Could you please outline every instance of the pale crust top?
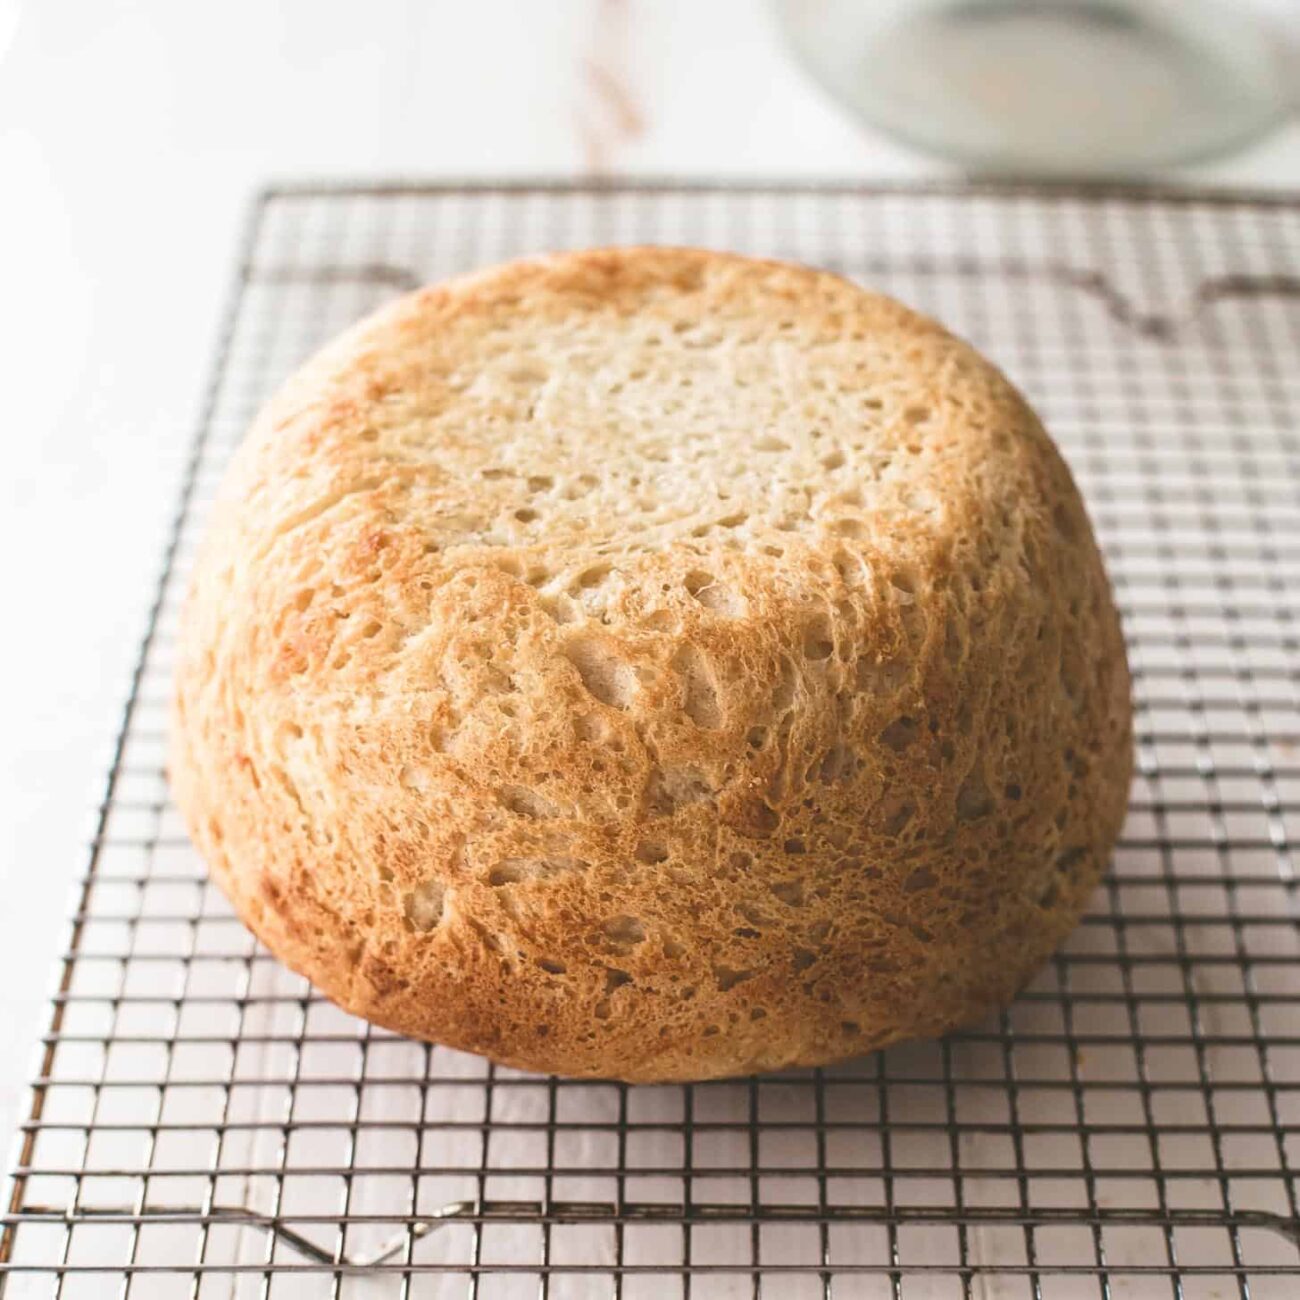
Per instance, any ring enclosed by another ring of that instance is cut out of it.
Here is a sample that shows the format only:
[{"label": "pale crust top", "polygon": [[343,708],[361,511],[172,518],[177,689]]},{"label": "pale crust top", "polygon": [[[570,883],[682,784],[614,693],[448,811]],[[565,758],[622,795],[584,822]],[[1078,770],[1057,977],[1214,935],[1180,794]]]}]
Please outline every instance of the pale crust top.
[{"label": "pale crust top", "polygon": [[171,772],[176,798],[216,879],[267,946],[346,1008],[396,1029],[534,1069],[635,1079],[702,1077],[834,1060],[904,1037],[942,1032],[1007,1001],[1070,929],[1104,866],[1123,816],[1131,764],[1129,680],[1118,622],[1088,521],[1066,467],[1034,416],[1004,378],[968,346],[900,305],[806,268],[691,250],[621,249],[518,262],[412,294],[363,322],[307,365],[260,415],[229,471],[201,551],[180,637]]}]

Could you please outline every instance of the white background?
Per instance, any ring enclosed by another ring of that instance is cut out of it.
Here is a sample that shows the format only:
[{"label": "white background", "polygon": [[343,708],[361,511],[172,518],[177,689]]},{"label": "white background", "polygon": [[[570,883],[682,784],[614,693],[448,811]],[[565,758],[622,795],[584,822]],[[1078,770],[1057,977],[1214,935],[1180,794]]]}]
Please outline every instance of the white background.
[{"label": "white background", "polygon": [[[183,456],[195,424],[243,213],[253,189],[269,177],[644,174],[900,178],[940,169],[850,121],[790,62],[758,0],[577,0],[564,4],[473,0],[198,4],[0,0],[0,655],[0,1144],[19,1113],[69,908],[71,880],[84,866],[89,808],[101,777],[153,588]],[[1236,158],[1174,178],[1221,184],[1300,186],[1300,129],[1294,124]]]}]

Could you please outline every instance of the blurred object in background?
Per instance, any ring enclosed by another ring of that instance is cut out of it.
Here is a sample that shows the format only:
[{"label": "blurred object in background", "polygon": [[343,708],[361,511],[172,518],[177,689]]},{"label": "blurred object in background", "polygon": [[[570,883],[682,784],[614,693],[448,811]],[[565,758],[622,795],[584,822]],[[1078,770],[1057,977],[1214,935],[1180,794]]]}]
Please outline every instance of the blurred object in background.
[{"label": "blurred object in background", "polygon": [[1122,175],[1217,154],[1243,144],[1281,120],[1289,109],[1281,33],[1247,0],[776,0],[779,17],[796,52],[820,82],[865,118],[911,144],[981,170],[1059,175]]}]

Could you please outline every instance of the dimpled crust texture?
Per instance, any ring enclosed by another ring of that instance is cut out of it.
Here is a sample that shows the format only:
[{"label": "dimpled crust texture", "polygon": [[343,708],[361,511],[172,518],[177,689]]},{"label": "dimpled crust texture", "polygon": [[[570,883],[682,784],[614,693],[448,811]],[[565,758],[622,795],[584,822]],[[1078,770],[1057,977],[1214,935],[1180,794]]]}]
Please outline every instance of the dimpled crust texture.
[{"label": "dimpled crust texture", "polygon": [[351,330],[292,379],[257,420],[225,480],[198,563],[180,641],[170,770],[177,799],[213,875],[247,923],[276,954],[346,1009],[393,1029],[535,1070],[636,1080],[701,1078],[833,1061],[903,1038],[940,1034],[1007,1002],[1076,923],[1121,825],[1131,765],[1129,678],[1117,617],[1087,518],[1067,469],[1034,415],[996,369],[934,323],[834,276],[791,265],[685,250],[624,248],[518,262],[411,294]]}]

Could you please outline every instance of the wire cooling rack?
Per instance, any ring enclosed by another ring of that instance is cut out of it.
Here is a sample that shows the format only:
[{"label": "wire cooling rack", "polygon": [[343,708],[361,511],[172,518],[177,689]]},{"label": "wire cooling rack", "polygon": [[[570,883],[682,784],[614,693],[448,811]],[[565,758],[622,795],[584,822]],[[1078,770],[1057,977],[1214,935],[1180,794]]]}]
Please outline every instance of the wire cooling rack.
[{"label": "wire cooling rack", "polygon": [[[262,197],[101,808],[0,1231],[3,1295],[554,1297],[1051,1297],[1290,1298],[1300,1295],[1300,925],[1293,849],[1300,805],[1300,201],[937,189],[624,187],[278,187]],[[995,357],[1039,404],[1085,490],[1123,610],[1137,684],[1139,759],[1129,818],[1113,869],[1076,934],[1008,1013],[942,1042],[907,1045],[833,1069],[694,1086],[634,1087],[542,1079],[392,1036],[341,1014],[256,945],[209,883],[166,796],[162,740],[176,610],[214,482],[258,403],[319,342],[400,289],[510,256],[553,247],[635,241],[719,245],[828,266],[934,312]]]}]

